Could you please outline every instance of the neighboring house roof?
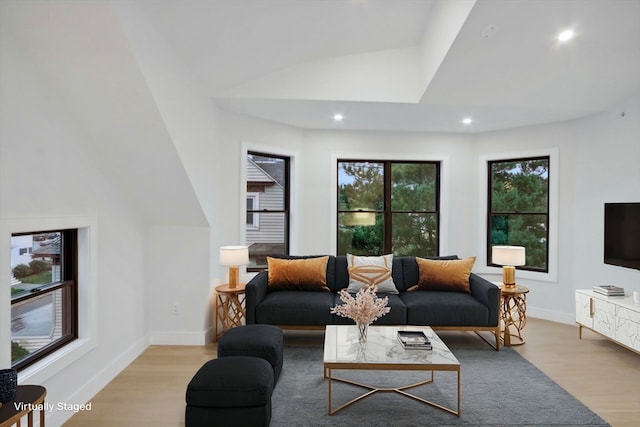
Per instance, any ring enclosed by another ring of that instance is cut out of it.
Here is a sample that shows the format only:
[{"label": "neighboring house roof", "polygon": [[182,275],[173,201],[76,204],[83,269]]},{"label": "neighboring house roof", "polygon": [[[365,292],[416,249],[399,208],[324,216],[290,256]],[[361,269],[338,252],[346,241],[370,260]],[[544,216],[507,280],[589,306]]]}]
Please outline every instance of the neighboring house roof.
[{"label": "neighboring house roof", "polygon": [[284,172],[282,167],[272,162],[261,161],[257,161],[247,156],[247,182],[254,183],[267,183],[276,184],[283,187],[284,179]]}]

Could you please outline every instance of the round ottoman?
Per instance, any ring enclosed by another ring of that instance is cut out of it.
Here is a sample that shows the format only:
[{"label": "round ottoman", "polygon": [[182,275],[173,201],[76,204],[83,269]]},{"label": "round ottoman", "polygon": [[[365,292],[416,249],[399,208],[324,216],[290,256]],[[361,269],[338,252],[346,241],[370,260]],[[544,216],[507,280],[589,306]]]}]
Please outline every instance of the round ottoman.
[{"label": "round ottoman", "polygon": [[271,419],[271,399],[274,383],[272,366],[262,358],[241,356],[214,359],[204,364],[198,371],[187,386],[186,396],[185,427],[227,427],[268,426]]},{"label": "round ottoman", "polygon": [[217,351],[219,359],[231,356],[251,356],[261,358],[269,362],[273,369],[274,379],[274,384],[277,383],[279,377],[282,370],[283,360],[283,333],[281,329],[273,325],[259,324],[254,324],[233,328],[225,332],[218,343]]}]

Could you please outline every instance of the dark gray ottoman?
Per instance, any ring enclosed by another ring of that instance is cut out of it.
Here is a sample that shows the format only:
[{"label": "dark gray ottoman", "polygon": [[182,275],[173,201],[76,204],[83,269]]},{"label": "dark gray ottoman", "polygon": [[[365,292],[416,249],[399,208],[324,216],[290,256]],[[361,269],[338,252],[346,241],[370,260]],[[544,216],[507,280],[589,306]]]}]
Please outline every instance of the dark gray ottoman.
[{"label": "dark gray ottoman", "polygon": [[271,398],[274,385],[273,370],[271,365],[263,358],[240,356],[235,356],[211,360],[203,365],[188,384],[186,395],[185,427],[249,427],[268,426],[271,418]]},{"label": "dark gray ottoman", "polygon": [[226,331],[218,343],[217,352],[219,358],[234,356],[251,356],[261,358],[269,362],[273,369],[274,377],[274,384],[277,383],[279,377],[282,370],[283,360],[283,333],[281,329],[272,325],[258,324],[237,327]]}]

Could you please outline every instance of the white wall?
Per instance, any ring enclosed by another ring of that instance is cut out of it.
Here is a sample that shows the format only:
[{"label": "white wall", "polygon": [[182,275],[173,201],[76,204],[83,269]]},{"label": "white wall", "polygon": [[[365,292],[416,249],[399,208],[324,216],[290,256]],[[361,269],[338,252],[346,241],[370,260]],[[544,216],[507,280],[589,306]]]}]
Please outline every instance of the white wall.
[{"label": "white wall", "polygon": [[[210,286],[209,225],[196,192],[217,182],[210,173],[206,184],[192,165],[188,176],[174,140],[186,140],[169,132],[145,77],[141,72],[110,2],[53,2],[36,0],[28,2],[0,1],[0,206],[0,237],[2,270],[7,271],[10,232],[53,227],[82,227],[79,289],[81,338],[54,355],[20,373],[20,382],[44,384],[48,389],[47,402],[85,403],[145,349],[151,339],[204,343],[210,323],[207,300]],[[10,310],[9,275],[0,276],[0,343],[10,343]],[[58,426],[73,413],[55,411],[47,416],[47,425]],[[0,346],[0,367],[10,365],[9,345]],[[200,151],[199,165],[212,165],[211,151]],[[215,214],[215,194],[206,200],[207,212]],[[198,140],[201,150],[207,144],[215,146],[207,134]],[[202,110],[198,117],[212,124],[214,115]],[[171,316],[169,303],[178,302],[180,314]],[[187,124],[182,125],[191,129],[194,121],[201,124],[196,132],[209,128],[196,119]],[[185,162],[195,154],[186,151]]]},{"label": "white wall", "polygon": [[[86,221],[75,218],[90,218],[90,241],[86,251],[90,252],[84,268],[91,268],[91,274],[83,279],[81,301],[95,304],[92,313],[95,329],[89,330],[85,339],[91,341],[91,348],[76,348],[76,353],[68,354],[46,367],[28,370],[20,375],[20,382],[44,384],[48,390],[47,402],[82,402],[130,362],[145,346],[145,300],[141,285],[144,281],[143,256],[145,245],[145,222],[138,205],[132,202],[130,193],[110,169],[111,165],[98,156],[91,148],[91,137],[76,119],[27,55],[5,44],[7,37],[3,32],[0,60],[0,109],[2,116],[0,127],[0,216],[2,220],[0,243],[8,248],[10,234],[27,219],[33,227],[68,224],[82,225]],[[0,364],[4,367],[10,363],[10,352],[6,343],[10,342],[9,275],[0,276],[0,337],[2,341]],[[69,414],[53,413],[50,424],[54,426]],[[91,292],[91,299],[87,300],[85,292]]]},{"label": "white wall", "polygon": [[[529,287],[531,291],[528,296],[528,313],[533,316],[569,323],[574,323],[574,289],[590,288],[596,284],[613,283],[623,286],[630,291],[640,289],[640,271],[609,266],[603,263],[603,215],[604,203],[610,201],[640,202],[640,169],[640,146],[638,142],[640,135],[640,92],[625,102],[602,114],[568,122],[482,134],[475,138],[475,152],[478,157],[500,153],[512,154],[534,150],[557,149],[559,156],[559,176],[550,177],[559,181],[557,280],[551,281],[531,279],[536,274],[518,274],[519,282]],[[491,280],[500,280],[500,275],[488,276]]]},{"label": "white wall", "polygon": [[442,233],[441,254],[457,254],[462,257],[473,255],[475,249],[473,237],[475,188],[466,181],[467,174],[474,169],[470,137],[466,135],[403,133],[306,131],[305,136],[305,146],[301,169],[302,190],[295,194],[303,200],[301,213],[302,223],[302,253],[336,253],[336,161],[340,158],[349,158],[411,160],[442,160],[441,177],[441,227]]}]

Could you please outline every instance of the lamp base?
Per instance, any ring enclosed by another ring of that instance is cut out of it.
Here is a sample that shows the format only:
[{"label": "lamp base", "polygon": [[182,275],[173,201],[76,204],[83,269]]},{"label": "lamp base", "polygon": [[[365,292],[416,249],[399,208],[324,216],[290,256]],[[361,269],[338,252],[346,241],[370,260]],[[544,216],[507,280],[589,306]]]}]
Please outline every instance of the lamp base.
[{"label": "lamp base", "polygon": [[515,280],[515,267],[513,266],[503,266],[503,284],[505,288],[515,288],[516,285]]},{"label": "lamp base", "polygon": [[236,288],[239,284],[239,267],[237,266],[230,266],[229,269],[229,288],[233,288],[232,289]]}]

